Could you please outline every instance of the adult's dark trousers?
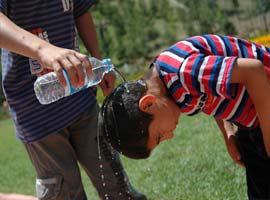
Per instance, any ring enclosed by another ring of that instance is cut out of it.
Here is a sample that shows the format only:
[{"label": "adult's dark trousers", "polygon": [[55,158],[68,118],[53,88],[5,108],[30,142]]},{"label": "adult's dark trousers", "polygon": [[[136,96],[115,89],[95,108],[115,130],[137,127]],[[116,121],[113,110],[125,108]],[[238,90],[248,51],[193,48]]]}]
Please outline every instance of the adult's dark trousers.
[{"label": "adult's dark trousers", "polygon": [[238,128],[238,131],[236,135],[238,147],[240,152],[242,161],[245,165],[246,172],[247,190],[249,200],[270,200],[270,159],[267,155],[264,145],[263,139],[262,132],[260,128],[250,129]]}]

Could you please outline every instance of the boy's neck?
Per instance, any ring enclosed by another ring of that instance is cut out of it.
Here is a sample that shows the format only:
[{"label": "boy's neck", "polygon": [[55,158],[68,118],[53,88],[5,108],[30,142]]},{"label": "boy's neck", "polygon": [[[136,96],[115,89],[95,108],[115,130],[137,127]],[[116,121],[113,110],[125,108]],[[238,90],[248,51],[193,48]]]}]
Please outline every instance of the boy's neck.
[{"label": "boy's neck", "polygon": [[147,93],[149,94],[153,94],[153,95],[161,97],[166,96],[167,92],[167,91],[162,81],[159,76],[159,74],[156,67],[154,66],[153,65],[145,75],[144,78],[147,84],[148,89]]}]

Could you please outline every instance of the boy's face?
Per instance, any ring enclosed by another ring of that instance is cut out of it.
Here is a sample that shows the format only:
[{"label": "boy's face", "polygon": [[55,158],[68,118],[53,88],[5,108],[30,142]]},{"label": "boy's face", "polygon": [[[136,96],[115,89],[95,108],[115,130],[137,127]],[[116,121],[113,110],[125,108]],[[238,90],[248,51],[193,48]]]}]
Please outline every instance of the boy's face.
[{"label": "boy's face", "polygon": [[153,114],[153,119],[149,126],[149,133],[148,148],[152,150],[161,142],[169,139],[173,138],[173,131],[175,130],[178,123],[179,118],[180,114],[180,110],[174,101],[167,97],[163,97],[162,99],[158,99],[156,102],[156,106],[154,110],[155,110]]}]

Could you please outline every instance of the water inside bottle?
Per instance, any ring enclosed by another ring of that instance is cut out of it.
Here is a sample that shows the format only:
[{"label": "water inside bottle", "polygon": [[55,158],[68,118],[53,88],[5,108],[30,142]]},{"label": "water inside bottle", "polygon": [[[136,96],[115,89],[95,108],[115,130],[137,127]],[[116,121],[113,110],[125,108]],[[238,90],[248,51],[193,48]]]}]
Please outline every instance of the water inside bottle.
[{"label": "water inside bottle", "polygon": [[107,68],[106,68],[102,66],[98,67],[92,69],[92,73],[88,80],[88,84],[87,84],[88,86],[86,87],[90,87],[98,84],[102,81],[103,74],[106,73]]},{"label": "water inside bottle", "polygon": [[45,78],[41,78],[36,81],[38,82],[35,82],[34,88],[36,95],[41,104],[47,104],[56,101],[61,98],[65,96],[65,90],[58,79],[55,79],[55,75],[56,76],[54,73],[50,73],[46,76],[46,80]]}]

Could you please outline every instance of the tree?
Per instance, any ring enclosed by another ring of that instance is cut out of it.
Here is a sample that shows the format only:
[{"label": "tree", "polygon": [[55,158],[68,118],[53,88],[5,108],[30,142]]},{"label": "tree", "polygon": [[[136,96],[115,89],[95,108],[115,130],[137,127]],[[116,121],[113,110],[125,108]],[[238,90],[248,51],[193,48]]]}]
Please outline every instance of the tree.
[{"label": "tree", "polygon": [[[186,6],[182,10],[183,15],[182,15],[184,26],[187,31],[188,35],[202,34],[209,33],[232,34],[236,34],[236,30],[233,24],[229,20],[224,11],[218,5],[216,0],[199,0],[201,1],[193,0],[178,0],[178,2]],[[233,2],[236,3],[238,2]]]},{"label": "tree", "polygon": [[237,8],[239,7],[239,1],[237,0],[231,0],[234,7]]},{"label": "tree", "polygon": [[261,15],[261,16],[263,20],[265,32],[267,33],[269,32],[268,28],[267,19],[267,15],[266,15],[270,10],[270,1],[268,0],[259,0],[254,2],[255,4],[255,15]]},{"label": "tree", "polygon": [[168,18],[169,14],[174,10],[171,6],[170,8],[169,0],[163,0],[158,3],[154,0],[142,1],[144,0],[112,0],[107,3],[102,3],[98,4],[93,14],[100,33],[100,43],[103,48],[104,54],[112,58],[120,63],[129,62],[133,62],[146,59],[151,57],[152,52],[156,52],[160,46],[164,46],[171,42],[176,40],[176,32],[172,28],[175,23],[175,17]]},{"label": "tree", "polygon": [[[235,26],[230,22],[222,9],[218,5],[215,0],[164,0],[160,1],[152,0],[111,0],[105,3],[98,3],[93,13],[95,21],[100,33],[100,43],[102,46],[103,54],[112,58],[115,62],[122,64],[126,62],[131,63],[138,61],[142,62],[146,59],[152,58],[162,47],[167,46],[178,40],[184,38],[189,35],[208,33],[213,33],[236,34]],[[232,1],[237,4],[237,0]]]}]

